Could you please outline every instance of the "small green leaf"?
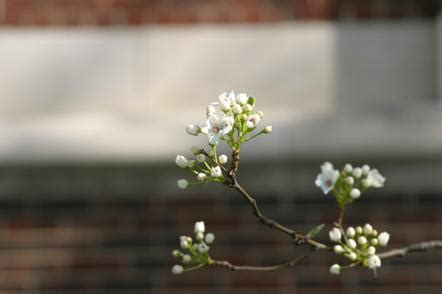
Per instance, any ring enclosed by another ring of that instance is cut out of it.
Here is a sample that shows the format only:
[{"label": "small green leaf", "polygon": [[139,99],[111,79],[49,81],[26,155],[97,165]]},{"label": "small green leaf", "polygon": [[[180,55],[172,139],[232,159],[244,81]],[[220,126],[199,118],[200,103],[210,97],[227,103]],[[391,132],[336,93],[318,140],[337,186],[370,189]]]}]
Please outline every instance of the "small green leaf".
[{"label": "small green leaf", "polygon": [[321,233],[320,232],[323,228],[325,224],[321,224],[315,227],[311,230],[308,232],[307,237],[310,238],[314,238],[317,234]]}]

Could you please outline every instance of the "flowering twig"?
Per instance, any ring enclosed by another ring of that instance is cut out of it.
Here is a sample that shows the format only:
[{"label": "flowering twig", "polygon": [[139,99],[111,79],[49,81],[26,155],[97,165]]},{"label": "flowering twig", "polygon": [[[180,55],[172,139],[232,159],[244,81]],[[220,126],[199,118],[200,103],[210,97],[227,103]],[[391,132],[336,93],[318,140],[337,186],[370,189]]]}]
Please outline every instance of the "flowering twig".
[{"label": "flowering twig", "polygon": [[211,266],[228,268],[232,271],[273,271],[294,266],[314,252],[314,249],[311,250],[285,263],[273,265],[271,266],[242,266],[234,265],[227,261],[219,261],[215,260],[210,264]]},{"label": "flowering twig", "polygon": [[391,250],[386,252],[380,253],[377,255],[382,259],[390,258],[395,257],[402,257],[408,254],[409,253],[426,251],[432,249],[442,249],[442,240],[433,240],[431,241],[426,241],[422,242],[414,243],[405,247]]}]

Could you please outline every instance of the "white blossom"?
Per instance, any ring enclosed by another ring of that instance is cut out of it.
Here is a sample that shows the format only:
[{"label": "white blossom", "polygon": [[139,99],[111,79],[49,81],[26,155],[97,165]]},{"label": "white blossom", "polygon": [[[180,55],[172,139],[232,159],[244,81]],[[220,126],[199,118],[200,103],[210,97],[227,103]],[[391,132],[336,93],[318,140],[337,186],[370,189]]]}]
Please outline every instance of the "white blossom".
[{"label": "white blossom", "polygon": [[194,230],[195,234],[202,233],[206,232],[205,231],[205,225],[204,221],[197,221],[196,223],[195,221]]},{"label": "white blossom", "polygon": [[182,189],[186,189],[187,188],[189,184],[187,180],[183,179],[181,179],[177,181],[177,186]]},{"label": "white blossom", "polygon": [[216,178],[221,177],[222,173],[221,168],[218,166],[214,167],[211,170],[211,176]]},{"label": "white blossom", "polygon": [[385,177],[382,176],[377,169],[374,169],[370,170],[367,176],[367,181],[368,185],[377,188],[379,188],[383,186],[385,182]]},{"label": "white blossom", "polygon": [[261,118],[260,117],[258,114],[252,114],[248,116],[246,120],[246,126],[250,129],[255,128],[259,123]]},{"label": "white blossom", "polygon": [[176,164],[181,168],[186,168],[188,165],[188,161],[186,157],[182,155],[177,155],[175,161]]},{"label": "white blossom", "polygon": [[207,175],[204,173],[199,173],[197,176],[197,180],[200,181],[205,181],[207,179]]},{"label": "white blossom", "polygon": [[341,231],[337,228],[333,228],[333,229],[329,231],[329,237],[331,241],[338,242],[340,241],[342,236],[341,235]]},{"label": "white blossom", "polygon": [[379,243],[379,245],[384,247],[385,246],[388,244],[390,237],[389,233],[385,232],[381,232],[378,237]]},{"label": "white blossom", "polygon": [[201,128],[201,132],[207,134],[209,139],[209,143],[212,145],[216,145],[221,137],[231,132],[233,128],[234,118],[230,116],[223,113],[215,113],[208,117],[207,122],[206,120],[206,125]]},{"label": "white blossom", "polygon": [[186,132],[191,135],[195,136],[199,134],[201,130],[200,127],[195,125],[189,124],[186,128]]},{"label": "white blossom", "polygon": [[318,174],[315,182],[316,186],[322,189],[324,193],[324,194],[328,194],[333,188],[335,184],[339,177],[339,171],[338,171],[334,169],[332,164],[328,162],[325,162],[321,167],[321,174]]},{"label": "white blossom", "polygon": [[228,157],[224,154],[223,154],[218,157],[218,161],[220,164],[224,164],[227,163],[228,159]]},{"label": "white blossom", "polygon": [[244,93],[241,93],[236,96],[236,102],[242,105],[245,105],[247,102],[249,97],[248,95]]},{"label": "white blossom", "polygon": [[207,244],[203,243],[201,243],[197,245],[197,250],[200,251],[198,252],[202,254],[208,252],[210,248]]},{"label": "white blossom", "polygon": [[339,264],[334,264],[330,267],[329,272],[334,275],[339,275],[340,273],[341,268]]},{"label": "white blossom", "polygon": [[373,255],[368,258],[368,266],[370,269],[374,269],[380,267],[381,267],[381,260],[377,255]]},{"label": "white blossom", "polygon": [[205,238],[205,242],[208,244],[212,244],[213,243],[215,239],[215,235],[213,233],[210,233],[206,234]]},{"label": "white blossom", "polygon": [[350,191],[350,196],[351,198],[356,199],[360,197],[361,193],[359,189],[355,188]]},{"label": "white blossom", "polygon": [[172,273],[175,274],[182,274],[184,269],[183,268],[182,266],[177,264],[178,265],[174,265],[172,268]]}]

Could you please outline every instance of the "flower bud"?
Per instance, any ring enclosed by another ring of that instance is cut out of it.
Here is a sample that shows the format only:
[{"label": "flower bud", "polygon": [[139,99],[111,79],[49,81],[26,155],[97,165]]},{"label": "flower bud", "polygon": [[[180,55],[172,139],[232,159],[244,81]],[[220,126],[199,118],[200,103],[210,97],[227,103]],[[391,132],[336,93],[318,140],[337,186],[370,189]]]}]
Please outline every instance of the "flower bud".
[{"label": "flower bud", "polygon": [[202,232],[198,232],[196,235],[196,240],[198,241],[202,241],[204,238],[204,234]]},{"label": "flower bud", "polygon": [[185,189],[187,188],[189,184],[187,180],[183,179],[181,179],[177,181],[177,186],[181,189]]},{"label": "flower bud", "polygon": [[207,157],[203,154],[200,154],[196,155],[196,160],[201,163],[205,162],[206,158]]},{"label": "flower bud", "polygon": [[202,233],[206,232],[205,231],[205,225],[204,221],[197,221],[199,222],[195,222],[194,229],[195,234]]},{"label": "flower bud", "polygon": [[186,254],[184,256],[183,254],[182,261],[184,264],[190,263],[192,258],[191,257],[190,255]]},{"label": "flower bud", "polygon": [[377,255],[373,255],[368,258],[368,266],[370,269],[374,269],[380,267],[381,267],[381,260]]},{"label": "flower bud", "polygon": [[348,237],[351,238],[353,238],[355,236],[356,232],[354,228],[352,227],[348,227],[346,232]]},{"label": "flower bud", "polygon": [[266,126],[263,131],[265,134],[271,133],[272,131],[272,126],[270,125],[268,126]]},{"label": "flower bud", "polygon": [[351,252],[348,257],[353,261],[355,261],[357,258],[357,254],[355,252]]},{"label": "flower bud", "polygon": [[340,245],[335,245],[334,248],[334,252],[337,254],[341,254],[345,251],[343,247]]},{"label": "flower bud", "polygon": [[257,113],[262,119],[264,116],[264,115],[263,111],[258,111]]},{"label": "flower bud", "polygon": [[353,169],[352,165],[347,163],[344,167],[344,172],[349,173],[350,173],[354,170]]},{"label": "flower bud", "polygon": [[253,106],[249,104],[245,104],[247,105],[244,105],[244,108],[245,112],[251,112],[253,110]]},{"label": "flower bud", "polygon": [[225,155],[223,154],[218,157],[218,162],[223,165],[223,164],[227,163],[228,159],[229,158]]},{"label": "flower bud", "polygon": [[172,273],[175,274],[182,274],[183,272],[183,268],[182,266],[177,264],[178,265],[174,265],[172,268]]},{"label": "flower bud", "polygon": [[201,132],[201,128],[200,127],[195,125],[189,124],[186,128],[186,132],[190,135],[196,136],[197,135]]},{"label": "flower bud", "polygon": [[242,109],[240,105],[239,104],[235,104],[232,108],[232,112],[235,114],[240,114],[242,111]]},{"label": "flower bud", "polygon": [[248,99],[248,95],[244,93],[241,93],[236,96],[236,102],[242,105],[245,105],[247,103]]},{"label": "flower bud", "polygon": [[385,232],[381,232],[378,237],[379,243],[379,245],[384,247],[388,244],[390,237],[389,233]]},{"label": "flower bud", "polygon": [[367,244],[367,238],[364,236],[359,236],[358,238],[358,242],[360,245],[364,245]]},{"label": "flower bud", "polygon": [[334,275],[339,275],[340,273],[341,268],[339,264],[334,264],[330,267],[329,272]]},{"label": "flower bud", "polygon": [[355,188],[350,191],[350,196],[351,198],[356,199],[360,197],[361,193],[359,189]]},{"label": "flower bud", "polygon": [[203,150],[203,148],[195,146],[192,146],[191,148],[191,152],[195,155],[196,155],[202,152]]},{"label": "flower bud", "polygon": [[174,257],[179,257],[180,256],[180,252],[178,250],[174,250],[173,249],[172,254]]},{"label": "flower bud", "polygon": [[379,242],[377,238],[373,238],[370,243],[372,244],[370,245],[376,246],[380,243]]},{"label": "flower bud", "polygon": [[217,178],[221,176],[222,174],[221,168],[218,166],[214,167],[211,170],[211,176]]},{"label": "flower bud", "polygon": [[214,149],[210,149],[208,153],[208,156],[212,157],[216,154],[215,153]]},{"label": "flower bud", "polygon": [[372,236],[376,237],[378,235],[378,231],[377,230],[373,230],[371,234]]},{"label": "flower bud", "polygon": [[369,247],[368,247],[367,252],[369,255],[373,255],[377,252],[376,251],[375,247],[371,246]]},{"label": "flower bud", "polygon": [[368,236],[369,235],[373,232],[373,227],[368,223],[366,224],[365,225],[363,229],[363,233]]},{"label": "flower bud", "polygon": [[207,117],[213,116],[216,112],[216,110],[214,106],[212,105],[208,105],[206,109],[206,113]]},{"label": "flower bud", "polygon": [[349,185],[353,185],[354,183],[354,178],[350,176],[348,176],[345,180],[345,182]]},{"label": "flower bud", "polygon": [[357,244],[355,240],[353,239],[348,239],[347,242],[347,244],[350,248],[355,249],[357,246]]},{"label": "flower bud", "polygon": [[362,169],[358,167],[356,168],[354,168],[353,172],[353,176],[356,178],[360,178],[362,175]]},{"label": "flower bud", "polygon": [[204,173],[199,173],[197,176],[197,180],[200,181],[205,181],[207,179],[207,175]]},{"label": "flower bud", "polygon": [[205,242],[208,244],[212,244],[213,243],[215,239],[215,235],[213,233],[210,233],[206,234],[205,238]]},{"label": "flower bud", "polygon": [[188,162],[187,158],[182,155],[177,155],[175,161],[176,164],[181,168],[186,168],[188,163]]},{"label": "flower bud", "polygon": [[334,228],[330,231],[329,232],[329,237],[331,241],[338,242],[341,240],[341,232],[338,228]]},{"label": "flower bud", "polygon": [[187,249],[189,245],[189,242],[186,240],[181,240],[180,243],[180,247],[183,249]]},{"label": "flower bud", "polygon": [[370,187],[370,183],[367,179],[363,179],[365,180],[362,180],[362,186],[365,188],[369,188]]},{"label": "flower bud", "polygon": [[356,233],[358,234],[362,234],[363,230],[362,227],[358,226],[356,228]]},{"label": "flower bud", "polygon": [[188,160],[187,163],[187,167],[190,168],[194,167],[195,163],[195,160]]},{"label": "flower bud", "polygon": [[366,164],[362,166],[362,175],[367,176],[370,170],[370,166]]}]

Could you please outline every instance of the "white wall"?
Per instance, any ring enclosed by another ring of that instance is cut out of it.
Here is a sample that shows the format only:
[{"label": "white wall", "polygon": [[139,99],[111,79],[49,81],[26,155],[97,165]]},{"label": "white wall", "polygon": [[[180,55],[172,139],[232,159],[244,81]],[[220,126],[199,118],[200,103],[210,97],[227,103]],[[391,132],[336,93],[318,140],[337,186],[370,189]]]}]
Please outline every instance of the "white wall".
[{"label": "white wall", "polygon": [[204,106],[214,100],[220,92],[232,89],[253,94],[258,98],[258,107],[266,112],[265,123],[275,125],[271,140],[261,140],[259,146],[248,147],[253,155],[265,154],[276,157],[286,156],[367,154],[390,153],[418,154],[442,151],[442,125],[441,112],[435,108],[438,90],[436,62],[437,58],[435,24],[428,22],[404,23],[353,24],[337,25],[326,23],[294,23],[251,26],[211,26],[149,27],[137,29],[45,29],[35,30],[1,29],[0,34],[0,160],[30,159],[37,160],[60,159],[137,159],[158,160],[167,159],[196,143],[182,131],[187,123],[204,123]]}]

